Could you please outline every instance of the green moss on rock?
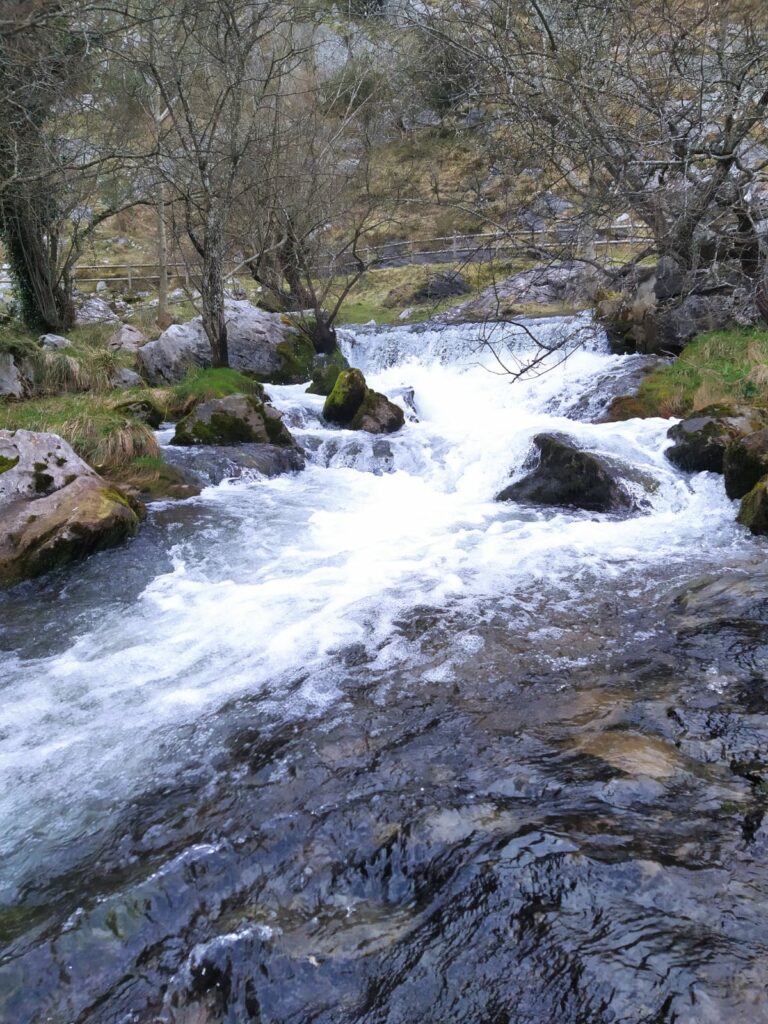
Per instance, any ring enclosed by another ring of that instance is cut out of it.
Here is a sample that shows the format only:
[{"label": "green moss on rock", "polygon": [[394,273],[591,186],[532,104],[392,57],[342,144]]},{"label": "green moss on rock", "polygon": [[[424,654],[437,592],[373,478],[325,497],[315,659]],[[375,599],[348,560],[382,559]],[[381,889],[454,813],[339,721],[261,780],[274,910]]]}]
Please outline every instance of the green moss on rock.
[{"label": "green moss on rock", "polygon": [[306,382],[312,378],[315,358],[316,354],[314,346],[310,338],[302,332],[296,331],[290,338],[276,345],[276,351],[281,357],[281,368],[264,378],[266,382],[277,384],[298,384]]},{"label": "green moss on rock", "polygon": [[737,521],[748,528],[753,534],[760,535],[768,534],[768,476],[761,479],[742,499]]},{"label": "green moss on rock", "polygon": [[232,445],[244,443],[270,443],[282,445],[294,445],[294,439],[283,424],[279,411],[249,395],[232,395],[222,399],[218,399],[199,405],[187,416],[178,423],[172,443],[180,446],[199,445]]},{"label": "green moss on rock", "polygon": [[350,369],[349,364],[340,350],[336,348],[333,353],[327,356],[319,356],[315,358],[311,384],[307,389],[307,393],[328,396],[332,391],[340,374]]},{"label": "green moss on rock", "polygon": [[366,397],[367,387],[365,379],[360,369],[353,368],[339,373],[333,388],[324,403],[323,416],[327,421],[343,425],[350,424]]}]

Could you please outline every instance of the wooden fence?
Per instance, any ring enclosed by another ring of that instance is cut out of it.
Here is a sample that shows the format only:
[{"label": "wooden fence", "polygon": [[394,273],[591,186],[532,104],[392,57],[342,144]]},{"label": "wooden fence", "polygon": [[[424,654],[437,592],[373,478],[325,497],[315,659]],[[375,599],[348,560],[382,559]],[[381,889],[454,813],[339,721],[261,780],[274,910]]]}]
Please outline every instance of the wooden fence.
[{"label": "wooden fence", "polygon": [[[485,262],[518,254],[522,249],[539,250],[556,249],[564,254],[585,246],[576,228],[564,222],[546,230],[537,230],[449,236],[388,242],[358,250],[359,258],[367,265],[385,267],[454,262]],[[141,283],[160,282],[159,263],[77,265],[75,279],[82,284],[96,284],[101,281],[126,284],[129,292]],[[614,246],[630,246],[647,244],[652,239],[646,227],[631,223],[615,224],[587,243],[599,251],[605,251]],[[318,271],[324,274],[349,272],[357,268],[357,262],[347,254],[329,253],[321,254],[318,261]],[[187,288],[195,284],[195,273],[186,263],[174,262],[167,267],[169,284],[177,282]],[[246,276],[244,261],[228,269],[227,277]]]}]

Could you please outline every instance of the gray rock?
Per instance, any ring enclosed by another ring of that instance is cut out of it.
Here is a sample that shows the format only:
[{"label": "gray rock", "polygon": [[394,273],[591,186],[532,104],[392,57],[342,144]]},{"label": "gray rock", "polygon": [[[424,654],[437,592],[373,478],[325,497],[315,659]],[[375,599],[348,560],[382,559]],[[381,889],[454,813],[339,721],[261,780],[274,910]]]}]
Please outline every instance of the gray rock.
[{"label": "gray rock", "polygon": [[505,488],[495,498],[499,501],[513,501],[524,504],[546,505],[576,508],[597,512],[635,511],[637,505],[619,477],[615,468],[605,459],[580,449],[566,436],[551,434],[538,434],[533,438],[538,454],[534,457],[535,465],[529,474]]},{"label": "gray rock", "polygon": [[96,283],[95,290],[98,293],[106,292],[107,288],[107,283],[103,280],[101,280]]},{"label": "gray rock", "polygon": [[26,390],[25,381],[10,352],[0,352],[0,397],[20,399],[24,397]]},{"label": "gray rock", "polygon": [[136,372],[127,368],[122,368],[111,381],[114,388],[125,389],[140,387],[144,384],[143,378]]},{"label": "gray rock", "polygon": [[730,303],[721,296],[715,295],[698,295],[694,294],[658,313],[655,319],[655,351],[677,353],[699,334],[728,327],[733,324],[733,310]]},{"label": "gray rock", "polygon": [[136,531],[139,520],[138,514],[123,495],[99,476],[57,435],[20,430],[14,431],[0,430],[0,517],[4,523],[0,538],[0,586],[7,586],[67,564],[102,548],[115,545]]},{"label": "gray rock", "polygon": [[470,293],[471,289],[464,277],[459,272],[450,270],[436,273],[429,277],[425,284],[416,290],[413,294],[413,301],[418,301],[434,300],[457,296]]},{"label": "gray rock", "polygon": [[235,446],[208,445],[200,448],[172,448],[165,452],[166,459],[170,464],[183,471],[184,475],[193,482],[204,485],[216,485],[226,479],[245,477],[272,477],[286,473],[301,471],[304,467],[304,458],[299,448],[255,443],[248,443]]},{"label": "gray rock", "polygon": [[119,318],[105,301],[95,296],[92,296],[85,299],[81,304],[76,315],[76,324],[79,326],[103,322],[108,323],[119,323]]},{"label": "gray rock", "polygon": [[114,334],[109,338],[108,343],[109,348],[116,351],[122,351],[132,353],[137,352],[139,348],[146,340],[146,336],[137,328],[131,325],[122,324]]},{"label": "gray rock", "polygon": [[58,350],[70,347],[72,343],[65,337],[54,334],[44,334],[39,337],[39,342],[45,350]]},{"label": "gray rock", "polygon": [[576,306],[585,306],[592,302],[607,280],[606,275],[577,261],[533,268],[514,275],[486,289],[477,297],[461,304],[436,319],[446,323],[479,322],[491,320],[503,320],[516,312],[516,307],[526,304],[548,305],[566,303]]},{"label": "gray rock", "polygon": [[[710,472],[723,473],[725,454],[729,445],[736,439],[757,430],[765,424],[765,416],[755,409],[721,406],[709,406],[670,428],[666,436],[675,442],[665,453],[667,458],[680,469],[689,472]],[[740,497],[755,484],[761,473],[738,494],[730,494],[729,497]]]},{"label": "gray rock", "polygon": [[[280,316],[258,309],[246,301],[229,300],[225,305],[227,322],[229,361],[233,368],[249,371],[265,377],[280,370],[284,362],[276,346],[292,337],[291,328],[283,322]],[[211,346],[203,328],[201,316],[183,325],[172,325],[155,341],[149,342],[138,350],[139,362],[146,377],[152,384],[175,383],[182,379],[191,367],[210,367],[212,362]]]}]

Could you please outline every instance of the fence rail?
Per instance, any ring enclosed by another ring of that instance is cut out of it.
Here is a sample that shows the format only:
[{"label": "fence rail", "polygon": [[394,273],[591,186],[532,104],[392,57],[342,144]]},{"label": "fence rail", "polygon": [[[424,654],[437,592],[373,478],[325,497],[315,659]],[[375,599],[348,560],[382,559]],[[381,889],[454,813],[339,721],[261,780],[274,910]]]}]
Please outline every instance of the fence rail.
[{"label": "fence rail", "polygon": [[[402,266],[412,264],[455,261],[480,262],[519,252],[521,245],[537,249],[553,246],[583,247],[586,243],[598,250],[608,250],[613,246],[629,246],[646,244],[653,239],[645,226],[633,223],[613,224],[597,237],[586,239],[565,222],[545,230],[526,230],[468,235],[456,235],[388,242],[356,250],[363,263],[375,266]],[[160,281],[160,265],[155,263],[77,265],[74,278],[80,283],[97,284],[101,281],[127,283],[129,291],[136,282]],[[319,255],[317,271],[343,273],[357,268],[358,264],[348,253],[336,254],[328,252]],[[175,262],[167,265],[168,282],[181,280],[187,288],[195,281],[195,272],[184,262]],[[249,276],[243,271],[246,264],[242,261],[230,269],[226,276]],[[89,272],[98,272],[98,276],[86,276]],[[124,275],[116,275],[114,271],[125,271]]]}]

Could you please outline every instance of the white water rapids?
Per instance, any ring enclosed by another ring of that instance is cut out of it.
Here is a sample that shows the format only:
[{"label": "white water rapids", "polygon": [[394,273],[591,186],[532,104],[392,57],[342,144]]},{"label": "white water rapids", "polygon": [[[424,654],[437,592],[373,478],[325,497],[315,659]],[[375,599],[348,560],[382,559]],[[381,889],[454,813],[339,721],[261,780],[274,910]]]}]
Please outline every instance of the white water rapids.
[{"label": "white water rapids", "polygon": [[[383,439],[328,427],[319,419],[324,399],[304,394],[304,386],[267,388],[309,458],[305,472],[267,480],[225,482],[186,502],[155,507],[141,536],[125,549],[101,554],[55,579],[21,588],[0,604],[2,650],[0,722],[0,861],[4,864],[0,894],[8,898],[41,861],[57,857],[74,838],[93,834],[132,797],[173,776],[177,761],[191,745],[206,746],[212,713],[237,696],[258,696],[279,717],[305,714],[339,698],[333,653],[350,644],[364,644],[379,669],[406,657],[391,623],[416,605],[478,607],[485,601],[573,585],[627,573],[670,571],[734,563],[758,547],[734,521],[735,509],[714,475],[682,476],[663,457],[669,420],[654,419],[599,425],[570,417],[591,412],[596,380],[602,398],[639,357],[613,356],[598,337],[547,374],[511,383],[478,347],[478,331],[465,327],[431,331],[361,331],[347,353],[375,389],[391,394],[412,387],[416,414],[398,434]],[[494,496],[521,468],[535,433],[565,432],[586,449],[613,457],[654,482],[646,512],[625,518],[495,503]],[[451,659],[468,657],[483,638],[468,632],[446,658],[443,676],[449,680]],[[586,318],[537,324],[538,332],[590,330]],[[557,624],[555,605],[541,629]]]}]

